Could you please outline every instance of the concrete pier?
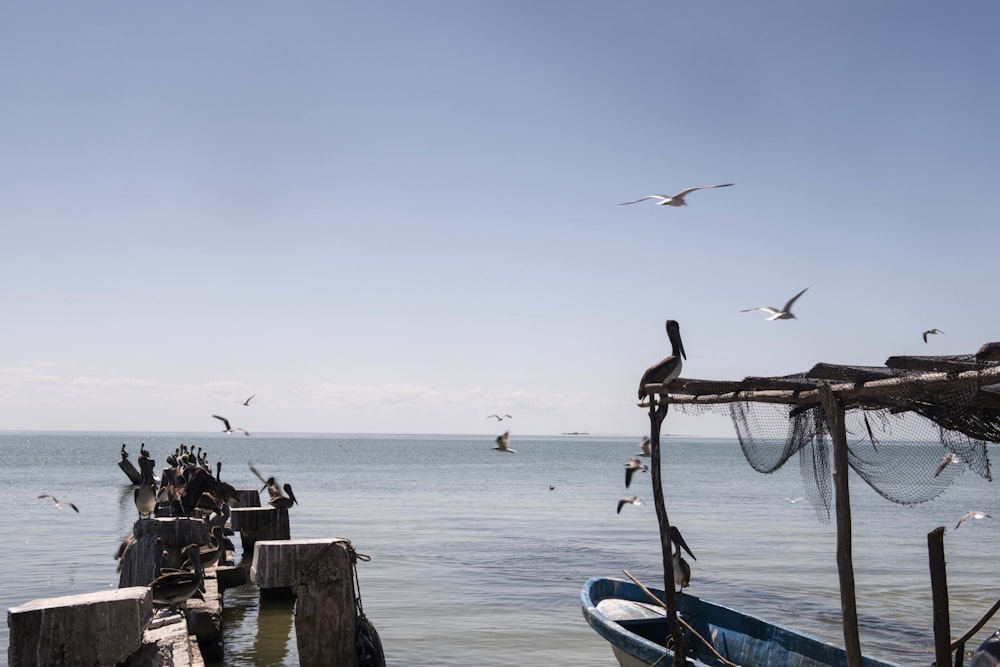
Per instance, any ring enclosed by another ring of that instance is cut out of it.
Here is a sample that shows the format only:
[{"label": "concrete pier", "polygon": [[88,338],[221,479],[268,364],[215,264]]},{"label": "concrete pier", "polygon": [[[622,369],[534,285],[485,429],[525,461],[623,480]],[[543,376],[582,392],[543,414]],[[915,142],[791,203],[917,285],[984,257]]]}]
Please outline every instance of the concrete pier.
[{"label": "concrete pier", "polygon": [[40,665],[59,665],[63,667],[92,667],[96,665],[117,665],[137,651],[142,643],[144,625],[153,613],[152,595],[147,587],[139,586],[85,594],[34,600],[8,610],[8,623],[10,634],[8,653],[9,667],[36,667]]},{"label": "concrete pier", "polygon": [[250,579],[263,590],[273,588],[291,588],[296,594],[295,623],[299,662],[302,667],[355,667],[355,611],[353,568],[350,542],[342,539],[302,540],[260,541],[256,542]]},{"label": "concrete pier", "polygon": [[277,509],[270,507],[237,507],[232,509],[230,517],[230,524],[233,531],[240,533],[244,556],[254,553],[254,546],[257,541],[290,540],[290,529],[288,509]]},{"label": "concrete pier", "polygon": [[120,567],[119,588],[147,585],[160,574],[160,567],[180,567],[180,563],[166,563],[162,561],[164,549],[178,553],[185,547],[191,544],[202,546],[209,544],[209,534],[207,525],[202,520],[183,517],[157,517],[157,518],[137,520],[133,526],[133,536],[136,540],[123,555]]}]

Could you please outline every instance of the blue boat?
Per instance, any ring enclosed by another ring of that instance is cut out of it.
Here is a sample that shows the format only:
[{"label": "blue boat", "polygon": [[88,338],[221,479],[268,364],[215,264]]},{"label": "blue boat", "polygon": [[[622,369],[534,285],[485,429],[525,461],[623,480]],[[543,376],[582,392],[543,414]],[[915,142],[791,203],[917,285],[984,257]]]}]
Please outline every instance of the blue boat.
[{"label": "blue boat", "polygon": [[[676,593],[676,603],[679,615],[704,641],[685,628],[688,665],[696,667],[721,667],[729,663],[747,667],[781,666],[786,667],[841,667],[846,665],[846,652],[834,644],[684,593]],[[581,595],[582,611],[589,625],[610,643],[621,667],[670,667],[674,654],[663,645],[668,633],[664,610],[652,601],[637,584],[619,579],[596,577],[586,582]],[[863,667],[900,667],[891,663],[864,657]],[[663,590],[649,589],[658,599],[664,599]]]}]

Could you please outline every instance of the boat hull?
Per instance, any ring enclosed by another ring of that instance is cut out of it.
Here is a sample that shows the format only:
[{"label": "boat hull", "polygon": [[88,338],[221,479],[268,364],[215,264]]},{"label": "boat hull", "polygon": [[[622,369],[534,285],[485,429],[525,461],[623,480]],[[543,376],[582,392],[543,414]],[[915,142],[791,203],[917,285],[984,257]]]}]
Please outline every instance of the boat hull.
[{"label": "boat hull", "polygon": [[[684,593],[677,593],[676,598],[678,611],[683,619],[725,659],[743,667],[762,667],[780,665],[787,667],[838,667],[846,665],[846,655],[843,649],[820,639]],[[663,644],[667,631],[665,617],[638,585],[628,581],[599,577],[587,581],[581,595],[583,614],[589,624],[611,644],[614,654],[622,667],[641,667],[669,665],[673,655]],[[702,641],[685,630],[689,664],[698,667],[715,667],[723,664]],[[899,667],[895,664],[865,657],[863,667]],[[663,600],[663,591],[653,589],[652,593]]]}]

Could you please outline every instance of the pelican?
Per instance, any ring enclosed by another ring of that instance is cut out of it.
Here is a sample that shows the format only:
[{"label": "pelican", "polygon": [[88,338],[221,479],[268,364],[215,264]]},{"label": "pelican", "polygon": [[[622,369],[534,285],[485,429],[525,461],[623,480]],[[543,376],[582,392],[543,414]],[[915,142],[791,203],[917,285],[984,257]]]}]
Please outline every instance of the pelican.
[{"label": "pelican", "polygon": [[247,436],[251,435],[244,429],[237,427],[231,427],[230,422],[224,417],[216,415],[212,415],[213,417],[222,421],[225,427],[223,431],[225,433],[231,433],[240,432]]},{"label": "pelican", "polygon": [[168,604],[171,610],[175,611],[178,604],[187,600],[196,595],[200,597],[200,590],[203,580],[203,572],[199,552],[199,548],[195,543],[187,547],[185,551],[188,559],[193,567],[194,571],[182,570],[162,574],[149,584],[154,604]]},{"label": "pelican", "polygon": [[126,445],[127,444],[123,443],[121,449],[121,453],[122,461],[123,461],[127,460],[129,455],[128,454],[126,450]]},{"label": "pelican", "polygon": [[297,500],[295,497],[290,484],[286,483],[282,486],[286,495],[282,495],[272,496],[268,501],[270,506],[277,509],[290,509],[293,504],[297,504]]},{"label": "pelican", "polygon": [[682,558],[681,553],[682,548],[695,560],[697,560],[689,548],[678,530],[675,526],[671,526],[671,542],[675,545],[676,550],[672,555],[672,561],[674,580],[682,588],[689,586],[690,580],[691,569],[688,563]]},{"label": "pelican", "polygon": [[659,199],[658,205],[667,205],[677,207],[688,205],[684,198],[689,194],[698,190],[712,188],[729,187],[734,185],[732,182],[727,184],[698,186],[687,188],[674,195],[652,194],[639,199],[619,204],[624,205],[632,204],[651,199]]},{"label": "pelican", "polygon": [[960,458],[955,452],[948,452],[941,460],[934,474],[935,477],[939,476],[949,464],[953,463],[960,462]]},{"label": "pelican", "polygon": [[252,395],[243,402],[242,405],[247,406],[249,406],[250,401],[255,397],[255,393],[254,395]]},{"label": "pelican", "polygon": [[647,466],[634,457],[631,457],[629,461],[625,465],[626,472],[625,481],[626,488],[629,487],[634,472],[638,470],[644,472],[648,472]]},{"label": "pelican", "polygon": [[643,436],[640,442],[640,451],[636,456],[645,457],[651,457],[651,442],[649,436]]},{"label": "pelican", "polygon": [[261,490],[267,489],[271,498],[277,497],[282,495],[281,490],[273,476],[269,477],[266,480],[258,471],[253,464],[249,464],[249,469],[262,481],[264,485]]},{"label": "pelican", "polygon": [[928,335],[937,334],[943,334],[946,333],[936,328],[932,328],[934,329],[927,330],[922,333],[922,337],[925,344],[928,342]]},{"label": "pelican", "polygon": [[152,466],[153,464],[152,460],[145,456],[141,456],[138,460],[140,469],[140,484],[134,491],[133,497],[140,519],[145,518],[150,518],[154,514],[157,502],[157,492],[154,486],[154,482]]},{"label": "pelican", "polygon": [[667,320],[665,324],[666,331],[672,347],[671,355],[665,358],[645,371],[640,382],[638,390],[638,396],[641,401],[646,395],[646,384],[667,383],[680,375],[682,364],[682,358],[686,360],[686,355],[679,330],[679,324],[674,320]]},{"label": "pelican", "polygon": [[67,502],[63,502],[59,501],[56,497],[50,494],[43,494],[38,496],[39,499],[48,498],[52,500],[57,508],[61,509],[65,507],[69,507],[79,514],[79,510],[75,504]]},{"label": "pelican", "polygon": [[742,312],[749,312],[755,310],[761,310],[772,315],[765,320],[768,321],[783,319],[796,319],[796,316],[790,311],[795,302],[808,288],[804,289],[789,300],[781,310],[769,306],[752,308],[739,311]]},{"label": "pelican", "polygon": [[620,513],[623,506],[627,504],[640,505],[644,504],[637,496],[633,495],[629,497],[625,497],[621,498],[618,502],[617,509],[617,513]]},{"label": "pelican", "polygon": [[955,528],[956,530],[965,522],[970,519],[975,519],[992,518],[991,515],[985,514],[984,512],[976,510],[972,510],[963,515],[958,522]]},{"label": "pelican", "polygon": [[502,435],[497,437],[495,441],[497,445],[492,449],[504,452],[512,453],[516,453],[516,450],[510,449],[508,445],[509,445],[509,431],[505,431]]},{"label": "pelican", "polygon": [[513,417],[510,416],[512,415],[507,414],[501,415],[496,414],[492,414],[487,416],[487,418],[495,418],[499,421],[501,421],[506,418],[508,419]]},{"label": "pelican", "polygon": [[[214,526],[211,531],[210,544],[204,547],[199,547],[198,552],[198,556],[202,568],[205,569],[216,566],[224,554],[226,547],[226,541],[224,535],[224,529],[220,526]],[[189,559],[181,566],[185,568],[192,563]],[[190,559],[190,553],[187,558]]]}]

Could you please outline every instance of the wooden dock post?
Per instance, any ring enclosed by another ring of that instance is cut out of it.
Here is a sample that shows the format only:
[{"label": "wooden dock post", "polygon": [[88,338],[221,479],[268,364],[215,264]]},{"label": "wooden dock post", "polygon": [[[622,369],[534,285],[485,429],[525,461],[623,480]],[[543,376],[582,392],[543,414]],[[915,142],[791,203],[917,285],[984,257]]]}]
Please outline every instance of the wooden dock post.
[{"label": "wooden dock post", "polygon": [[847,667],[862,667],[862,656],[859,633],[852,551],[852,527],[849,488],[849,456],[845,422],[845,410],[828,383],[822,382],[818,388],[833,445],[833,469],[837,530],[837,541],[836,558],[839,577],[843,628]]},{"label": "wooden dock post", "polygon": [[254,553],[254,546],[257,541],[290,540],[290,529],[288,509],[277,509],[270,507],[233,507],[230,516],[230,524],[233,531],[240,533],[244,558]]},{"label": "wooden dock post", "polygon": [[291,587],[296,594],[295,623],[299,662],[302,667],[355,667],[354,643],[356,619],[353,570],[350,542],[342,539],[315,540],[257,541],[255,548],[250,580],[263,589]]},{"label": "wooden dock post", "polygon": [[936,665],[948,665],[951,661],[951,638],[949,606],[944,545],[943,540],[945,529],[942,525],[927,534],[931,585],[933,617],[933,627]]},{"label": "wooden dock post", "polygon": [[91,667],[95,665],[115,665],[122,662],[139,649],[142,642],[144,625],[152,614],[153,604],[150,588],[138,586],[85,594],[34,600],[8,610],[8,624],[10,632],[8,663],[10,667],[35,667],[42,665],[65,667]]},{"label": "wooden dock post", "polygon": [[133,524],[133,535],[136,542],[124,553],[119,580],[119,588],[147,585],[160,574],[163,549],[175,547],[182,549],[190,544],[207,545],[209,541],[208,527],[203,520],[184,517],[162,517],[164,518],[140,519]]}]

